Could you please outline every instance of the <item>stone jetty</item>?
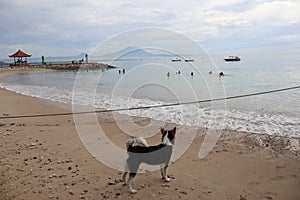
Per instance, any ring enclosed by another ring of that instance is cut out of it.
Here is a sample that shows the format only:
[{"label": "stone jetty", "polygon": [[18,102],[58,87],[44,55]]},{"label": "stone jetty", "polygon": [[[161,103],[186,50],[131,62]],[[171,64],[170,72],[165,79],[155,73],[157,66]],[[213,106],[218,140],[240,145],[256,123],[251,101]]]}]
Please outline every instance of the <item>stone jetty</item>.
[{"label": "stone jetty", "polygon": [[49,63],[46,64],[26,64],[20,65],[2,66],[2,68],[25,68],[40,69],[44,69],[63,70],[80,70],[78,69],[88,70],[107,69],[116,68],[116,67],[111,65],[100,63]]},{"label": "stone jetty", "polygon": [[68,63],[66,64],[53,64],[35,65],[31,66],[34,67],[39,67],[48,69],[61,70],[80,70],[78,69],[91,70],[102,69],[117,68],[115,67],[107,64],[99,63],[84,63],[80,64],[76,63]]}]

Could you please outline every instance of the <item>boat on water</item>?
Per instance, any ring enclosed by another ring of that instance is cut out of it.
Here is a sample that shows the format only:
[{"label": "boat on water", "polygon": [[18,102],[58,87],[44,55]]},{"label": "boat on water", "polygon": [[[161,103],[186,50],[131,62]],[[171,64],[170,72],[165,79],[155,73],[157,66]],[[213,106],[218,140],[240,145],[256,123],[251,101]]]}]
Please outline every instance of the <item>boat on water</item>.
[{"label": "boat on water", "polygon": [[180,62],[182,60],[179,58],[175,58],[170,60],[173,62]]},{"label": "boat on water", "polygon": [[223,59],[227,62],[240,61],[241,59],[237,56],[228,56],[230,57]]},{"label": "boat on water", "polygon": [[193,62],[195,60],[191,59],[185,59],[185,62]]}]

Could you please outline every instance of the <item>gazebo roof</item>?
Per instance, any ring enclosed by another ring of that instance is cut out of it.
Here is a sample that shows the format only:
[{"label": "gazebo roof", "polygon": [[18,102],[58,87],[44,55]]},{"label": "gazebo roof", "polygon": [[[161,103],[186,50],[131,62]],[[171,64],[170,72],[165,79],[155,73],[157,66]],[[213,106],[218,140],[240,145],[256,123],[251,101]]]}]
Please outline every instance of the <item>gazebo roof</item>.
[{"label": "gazebo roof", "polygon": [[17,52],[11,55],[8,56],[10,57],[30,57],[31,55],[25,53],[19,49]]}]

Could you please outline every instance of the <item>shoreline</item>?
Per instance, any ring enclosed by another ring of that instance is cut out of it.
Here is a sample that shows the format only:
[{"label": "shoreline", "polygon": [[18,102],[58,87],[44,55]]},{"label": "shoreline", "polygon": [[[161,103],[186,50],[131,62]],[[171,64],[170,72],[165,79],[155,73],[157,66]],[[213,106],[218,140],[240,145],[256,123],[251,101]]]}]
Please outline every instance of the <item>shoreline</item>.
[{"label": "shoreline", "polygon": [[116,68],[116,67],[111,65],[100,63],[51,63],[49,64],[34,64],[20,65],[4,66],[0,66],[0,73],[1,75],[2,71],[25,71],[46,70],[48,69],[53,70],[80,70],[78,69],[85,70],[89,70],[102,69],[100,70],[107,69]]},{"label": "shoreline", "polygon": [[[121,175],[118,171],[110,168],[101,163],[90,154],[82,144],[77,133],[72,116],[13,119],[0,119],[0,134],[1,142],[0,149],[2,153],[0,159],[0,199],[116,199],[151,199],[155,198],[170,199],[299,199],[300,195],[299,187],[300,183],[300,150],[291,151],[289,139],[264,135],[254,135],[232,131],[223,131],[216,145],[210,153],[203,159],[198,159],[198,152],[204,138],[206,130],[199,128],[192,144],[184,154],[169,167],[169,174],[176,178],[169,183],[164,183],[160,178],[158,171],[138,175],[133,184],[140,190],[134,195],[130,194],[120,181]],[[66,112],[67,110],[37,98],[25,96],[0,88],[0,116],[7,116],[32,113],[37,114]],[[122,132],[110,114],[100,114],[98,119],[100,124],[107,132],[109,138],[118,146],[125,149],[125,142],[128,136]],[[156,135],[146,140],[151,144],[157,144],[160,140],[160,136]],[[299,139],[292,139],[295,145],[299,144]],[[142,118],[136,118],[140,122],[144,122]],[[14,73],[14,71],[0,73]]]}]

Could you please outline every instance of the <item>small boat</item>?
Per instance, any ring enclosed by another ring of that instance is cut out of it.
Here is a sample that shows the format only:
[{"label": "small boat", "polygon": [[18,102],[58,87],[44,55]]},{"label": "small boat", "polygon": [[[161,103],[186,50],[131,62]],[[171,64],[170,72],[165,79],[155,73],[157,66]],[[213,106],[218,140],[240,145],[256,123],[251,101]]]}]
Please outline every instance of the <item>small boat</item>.
[{"label": "small boat", "polygon": [[191,59],[185,59],[185,62],[193,62],[195,60]]},{"label": "small boat", "polygon": [[174,58],[176,59],[171,59],[172,62],[180,62],[182,60],[179,58]]},{"label": "small boat", "polygon": [[240,61],[241,59],[237,56],[228,56],[230,57],[223,59],[227,62]]}]

